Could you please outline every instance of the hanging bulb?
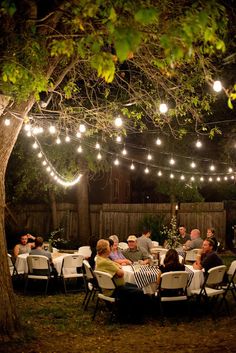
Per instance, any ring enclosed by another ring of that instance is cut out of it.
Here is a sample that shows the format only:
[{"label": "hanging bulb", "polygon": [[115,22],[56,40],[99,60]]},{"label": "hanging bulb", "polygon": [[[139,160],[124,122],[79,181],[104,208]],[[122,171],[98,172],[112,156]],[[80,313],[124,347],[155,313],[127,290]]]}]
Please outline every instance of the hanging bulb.
[{"label": "hanging bulb", "polygon": [[102,159],[102,156],[100,152],[97,154],[97,159],[100,160]]},{"label": "hanging bulb", "polygon": [[227,181],[228,179],[227,175],[226,177],[225,175],[224,180]]},{"label": "hanging bulb", "polygon": [[65,138],[65,142],[69,143],[71,140],[71,138],[67,135]]},{"label": "hanging bulb", "polygon": [[159,170],[157,174],[160,178],[162,176],[162,172],[160,171]]},{"label": "hanging bulb", "polygon": [[146,175],[147,174],[149,173],[149,168],[147,166],[144,171]]},{"label": "hanging bulb", "polygon": [[195,181],[195,177],[193,175],[190,179],[191,181]]},{"label": "hanging bulb", "polygon": [[175,163],[175,161],[172,157],[169,161],[170,166],[171,165],[174,165]]},{"label": "hanging bulb", "polygon": [[201,148],[202,147],[202,143],[199,139],[195,142],[197,143],[195,144],[197,148]]},{"label": "hanging bulb", "polygon": [[208,181],[209,179],[209,182],[211,182],[213,181],[212,177],[209,177]]},{"label": "hanging bulb", "polygon": [[51,134],[55,134],[56,133],[56,129],[55,126],[51,125],[50,124],[49,131]]},{"label": "hanging bulb", "polygon": [[24,130],[26,131],[30,131],[31,129],[31,125],[27,123],[24,125]]},{"label": "hanging bulb", "polygon": [[125,146],[122,151],[123,156],[124,155],[127,155],[127,149],[126,151]]},{"label": "hanging bulb", "polygon": [[37,158],[42,158],[43,154],[42,156],[42,152],[39,152],[37,156],[39,157]]},{"label": "hanging bulb", "polygon": [[157,138],[156,141],[156,145],[160,146],[162,143],[161,139],[159,138]]},{"label": "hanging bulb", "polygon": [[209,167],[211,171],[215,171],[215,167],[212,163],[212,165],[209,166],[211,167]]},{"label": "hanging bulb", "polygon": [[84,124],[80,124],[79,127],[79,131],[80,133],[84,133],[86,130],[86,126]]},{"label": "hanging bulb", "polygon": [[165,113],[168,111],[168,108],[166,104],[165,103],[161,103],[163,104],[160,104],[159,109],[160,113],[164,114]]},{"label": "hanging bulb", "polygon": [[77,150],[78,153],[82,153],[83,150],[81,145],[80,145]]},{"label": "hanging bulb", "polygon": [[61,144],[61,139],[58,137],[56,140],[56,144]]},{"label": "hanging bulb", "polygon": [[218,81],[214,81],[213,86],[214,91],[216,92],[220,92],[222,89],[222,85],[221,81],[217,80]]},{"label": "hanging bulb", "polygon": [[99,150],[100,148],[100,144],[97,142],[95,146],[95,148]]},{"label": "hanging bulb", "polygon": [[81,132],[77,132],[76,135],[77,138],[81,138],[82,134],[81,136]]},{"label": "hanging bulb", "polygon": [[204,177],[200,177],[200,180],[201,182],[204,181]]},{"label": "hanging bulb", "polygon": [[135,164],[134,166],[133,161],[131,165],[130,164],[130,169],[133,170],[135,169]]},{"label": "hanging bulb", "polygon": [[4,124],[7,126],[9,126],[11,123],[10,119],[8,118],[7,117],[4,121]]},{"label": "hanging bulb", "polygon": [[117,157],[114,162],[114,165],[118,166],[120,163]]},{"label": "hanging bulb", "polygon": [[43,166],[46,166],[47,164],[46,160],[45,159],[42,163]]},{"label": "hanging bulb", "polygon": [[121,127],[123,123],[122,119],[119,115],[118,117],[116,117],[114,122],[116,127]]},{"label": "hanging bulb", "polygon": [[36,149],[38,148],[38,145],[36,141],[35,141],[32,146],[35,150]]},{"label": "hanging bulb", "polygon": [[147,158],[148,160],[152,160],[152,155],[149,153],[148,152]]},{"label": "hanging bulb", "polygon": [[171,180],[172,179],[174,178],[174,174],[171,173],[170,176]]},{"label": "hanging bulb", "polygon": [[123,140],[122,139],[121,136],[117,136],[116,138],[116,142],[119,143]]},{"label": "hanging bulb", "polygon": [[190,165],[192,169],[193,168],[196,168],[196,166],[195,162],[192,161]]},{"label": "hanging bulb", "polygon": [[217,177],[217,181],[220,182],[221,180],[221,178],[219,177]]},{"label": "hanging bulb", "polygon": [[185,180],[185,176],[183,175],[181,175],[180,178],[181,180]]},{"label": "hanging bulb", "polygon": [[234,170],[230,167],[228,170],[229,173],[232,173],[233,171]]}]

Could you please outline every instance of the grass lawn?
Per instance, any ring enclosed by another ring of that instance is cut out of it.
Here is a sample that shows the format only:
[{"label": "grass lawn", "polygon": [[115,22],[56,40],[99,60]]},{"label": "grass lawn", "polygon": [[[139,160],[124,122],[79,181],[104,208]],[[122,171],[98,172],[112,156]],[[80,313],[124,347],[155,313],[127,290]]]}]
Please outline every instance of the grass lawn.
[{"label": "grass lawn", "polygon": [[[0,345],[0,352],[29,353],[70,353],[116,353],[173,352],[178,353],[189,352],[236,352],[236,303],[229,294],[229,299],[232,316],[228,316],[222,309],[214,320],[202,310],[196,310],[190,322],[185,312],[185,307],[180,308],[178,304],[174,307],[175,315],[168,314],[165,325],[161,326],[157,308],[153,304],[153,308],[147,316],[145,324],[133,325],[114,323],[109,323],[106,310],[99,312],[94,322],[91,319],[94,306],[93,301],[87,311],[83,311],[81,304],[85,293],[75,293],[67,295],[61,294],[54,294],[46,296],[30,295],[25,296],[18,290],[16,294],[16,298],[25,334],[24,339],[6,343]],[[191,307],[195,306],[192,300]]]}]

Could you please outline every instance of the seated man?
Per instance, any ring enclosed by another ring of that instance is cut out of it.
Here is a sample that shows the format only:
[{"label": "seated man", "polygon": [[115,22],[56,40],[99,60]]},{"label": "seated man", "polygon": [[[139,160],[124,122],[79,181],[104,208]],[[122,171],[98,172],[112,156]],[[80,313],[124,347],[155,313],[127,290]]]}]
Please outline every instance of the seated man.
[{"label": "seated man", "polygon": [[188,240],[191,240],[190,235],[186,233],[186,227],[184,225],[180,225],[179,228],[180,241],[179,239],[180,244],[184,245]]},{"label": "seated man", "polygon": [[42,237],[36,237],[35,240],[35,248],[31,250],[29,254],[32,255],[40,255],[48,257],[50,266],[51,273],[52,271],[54,275],[57,275],[57,273],[55,269],[52,261],[52,257],[51,252],[48,251],[43,249],[43,241],[44,241]]},{"label": "seated man", "polygon": [[145,249],[148,254],[151,254],[151,250],[153,247],[152,240],[150,239],[151,233],[152,232],[148,229],[144,229],[142,233],[142,236],[137,238],[137,243],[139,248],[141,248]]},{"label": "seated man", "polygon": [[129,235],[128,239],[127,240],[128,244],[128,248],[122,251],[123,255],[132,262],[138,262],[141,264],[148,264],[150,261],[150,256],[143,248],[139,248],[137,244],[137,239],[135,235]]},{"label": "seated man", "polygon": [[31,239],[35,240],[35,237],[30,234],[23,234],[25,235],[21,235],[20,239],[20,243],[15,245],[14,249],[13,250],[13,256],[16,258],[18,255],[23,254],[30,253],[31,249],[35,246],[35,244],[31,242],[31,243],[28,242],[30,238]]},{"label": "seated man", "polygon": [[183,250],[187,251],[189,250],[201,248],[203,243],[203,239],[200,236],[200,230],[198,229],[193,229],[190,234],[190,236],[191,240],[188,240],[183,246]]},{"label": "seated man", "polygon": [[196,269],[204,269],[205,273],[211,268],[218,266],[223,265],[222,259],[220,258],[214,250],[214,243],[215,242],[210,239],[205,239],[203,242],[201,254],[198,256],[196,262],[192,266]]},{"label": "seated man", "polygon": [[127,318],[134,319],[138,320],[143,318],[144,308],[143,301],[145,304],[145,296],[142,290],[137,288],[137,286],[129,283],[125,283],[124,278],[124,272],[121,265],[109,259],[110,251],[110,245],[108,240],[100,239],[97,243],[97,249],[96,270],[106,272],[113,276],[114,281],[117,287],[115,293],[108,291],[103,293],[108,296],[115,295],[120,299],[118,300],[120,318],[123,319]]}]

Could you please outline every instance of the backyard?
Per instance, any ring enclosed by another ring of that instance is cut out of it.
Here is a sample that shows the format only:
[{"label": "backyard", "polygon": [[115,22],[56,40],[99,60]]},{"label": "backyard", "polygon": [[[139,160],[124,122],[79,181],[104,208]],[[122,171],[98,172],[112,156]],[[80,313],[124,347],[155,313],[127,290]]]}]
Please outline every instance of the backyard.
[{"label": "backyard", "polygon": [[83,311],[82,304],[84,293],[82,292],[65,295],[62,293],[56,294],[52,292],[47,296],[36,295],[32,293],[25,295],[20,287],[16,289],[16,299],[24,331],[24,338],[1,344],[0,352],[30,353],[51,352],[91,352],[95,353],[122,352],[146,352],[150,351],[161,352],[223,352],[236,352],[235,340],[236,320],[236,307],[232,295],[228,294],[228,300],[230,307],[230,317],[224,310],[224,306],[216,314],[216,319],[206,313],[204,307],[197,311],[194,300],[190,301],[191,318],[186,312],[186,307],[174,306],[175,314],[166,313],[166,319],[163,327],[160,322],[157,303],[153,300],[153,305],[145,320],[145,324],[128,324],[110,323],[108,313],[103,309],[93,322],[91,318],[94,307],[94,302],[91,303],[87,311]]}]

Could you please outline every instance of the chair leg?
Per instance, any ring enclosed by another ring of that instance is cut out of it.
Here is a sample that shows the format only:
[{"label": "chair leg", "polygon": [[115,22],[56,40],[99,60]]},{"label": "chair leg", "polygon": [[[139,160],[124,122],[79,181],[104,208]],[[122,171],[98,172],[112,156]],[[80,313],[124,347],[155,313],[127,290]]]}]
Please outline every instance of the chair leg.
[{"label": "chair leg", "polygon": [[89,292],[88,297],[84,307],[84,310],[87,310],[89,302],[90,302],[93,292],[94,291],[90,291],[90,294]]},{"label": "chair leg", "polygon": [[94,320],[98,309],[99,302],[99,298],[97,298],[97,300],[94,312],[92,319],[93,320]]}]

